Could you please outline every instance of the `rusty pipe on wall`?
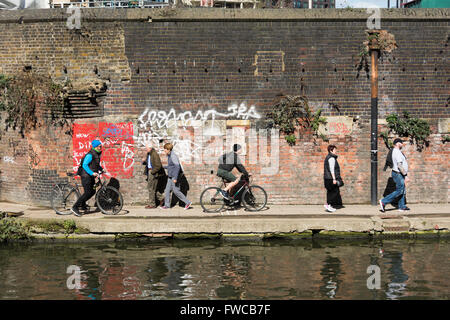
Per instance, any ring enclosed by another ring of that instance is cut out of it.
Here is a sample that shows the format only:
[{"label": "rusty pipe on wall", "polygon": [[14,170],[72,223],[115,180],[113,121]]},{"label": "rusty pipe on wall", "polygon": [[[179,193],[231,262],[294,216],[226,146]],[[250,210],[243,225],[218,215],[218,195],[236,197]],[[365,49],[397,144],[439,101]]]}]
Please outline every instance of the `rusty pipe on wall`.
[{"label": "rusty pipe on wall", "polygon": [[378,131],[378,67],[379,49],[370,49],[371,55],[371,205],[377,205],[377,191],[378,161],[377,157],[378,147],[377,141]]}]

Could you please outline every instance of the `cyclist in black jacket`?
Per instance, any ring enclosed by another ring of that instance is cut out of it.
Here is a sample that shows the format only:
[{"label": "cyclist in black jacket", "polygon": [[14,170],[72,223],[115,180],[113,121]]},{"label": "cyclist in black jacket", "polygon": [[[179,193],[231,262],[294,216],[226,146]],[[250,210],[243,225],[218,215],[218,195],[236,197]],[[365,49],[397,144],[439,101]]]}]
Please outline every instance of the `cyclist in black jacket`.
[{"label": "cyclist in black jacket", "polygon": [[230,172],[235,168],[241,173],[245,176],[248,176],[248,173],[240,160],[238,154],[241,150],[241,146],[238,144],[233,144],[233,152],[226,153],[219,158],[219,164],[217,174],[220,177],[224,178],[229,183],[221,192],[222,196],[227,199],[229,199],[229,195],[228,193],[232,188],[238,184],[239,179]]}]

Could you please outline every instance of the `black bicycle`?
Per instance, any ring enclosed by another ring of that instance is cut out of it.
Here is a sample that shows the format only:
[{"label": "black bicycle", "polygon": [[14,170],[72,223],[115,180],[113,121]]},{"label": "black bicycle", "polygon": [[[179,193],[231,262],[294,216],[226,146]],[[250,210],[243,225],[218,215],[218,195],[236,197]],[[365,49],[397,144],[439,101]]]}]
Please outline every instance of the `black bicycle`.
[{"label": "black bicycle", "polygon": [[[79,186],[77,183],[67,182],[55,184],[52,190],[50,200],[51,205],[57,214],[62,215],[68,215],[72,214],[71,209],[72,207],[81,195]],[[106,180],[102,178],[102,174],[99,174],[93,189],[100,187],[97,191],[95,197],[95,201],[98,207],[103,214],[114,215],[120,212],[123,206],[123,198],[121,193],[116,188],[107,185]],[[70,177],[74,177],[77,175],[69,171],[66,176]],[[89,207],[87,207],[85,211],[89,211]]]},{"label": "black bicycle", "polygon": [[250,175],[246,176],[242,175],[238,184],[231,190],[229,199],[225,199],[220,192],[225,186],[226,188],[227,181],[222,178],[222,188],[216,187],[208,187],[201,193],[200,200],[201,207],[203,208],[204,212],[219,212],[226,206],[231,207],[242,203],[245,208],[250,211],[259,211],[265,208],[267,201],[267,193],[263,188],[257,185],[250,185]]}]

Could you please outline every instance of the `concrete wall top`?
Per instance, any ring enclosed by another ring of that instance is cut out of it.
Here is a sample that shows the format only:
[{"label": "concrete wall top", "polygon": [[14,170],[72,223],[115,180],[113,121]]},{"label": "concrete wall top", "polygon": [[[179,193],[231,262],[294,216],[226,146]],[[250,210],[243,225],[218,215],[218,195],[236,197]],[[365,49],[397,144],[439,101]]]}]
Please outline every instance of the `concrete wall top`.
[{"label": "concrete wall top", "polygon": [[[96,21],[146,21],[150,22],[165,21],[234,21],[238,20],[245,21],[316,21],[338,20],[347,21],[367,20],[372,14],[363,9],[316,9],[312,10],[290,9],[236,9],[210,8],[188,8],[136,9],[116,10],[105,8],[81,9],[81,20]],[[66,9],[24,9],[26,10],[0,11],[0,23],[25,23],[66,20],[69,15]],[[381,9],[381,19],[390,21],[399,20],[450,20],[450,8],[442,9]]]}]

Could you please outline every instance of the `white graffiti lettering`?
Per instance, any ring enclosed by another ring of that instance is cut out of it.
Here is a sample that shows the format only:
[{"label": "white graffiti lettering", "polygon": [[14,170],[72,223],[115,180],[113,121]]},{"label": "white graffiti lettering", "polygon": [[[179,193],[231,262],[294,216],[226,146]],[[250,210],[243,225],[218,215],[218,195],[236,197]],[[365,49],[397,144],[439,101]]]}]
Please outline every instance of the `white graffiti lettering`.
[{"label": "white graffiti lettering", "polygon": [[[152,110],[148,108],[138,117],[138,124],[142,131],[138,136],[133,136],[139,147],[144,147],[148,145],[159,146],[159,142],[162,140],[166,142],[169,141],[174,145],[174,149],[177,153],[182,161],[186,161],[190,162],[193,156],[197,160],[201,159],[202,152],[206,149],[202,145],[201,139],[197,138],[202,135],[207,136],[222,135],[220,129],[215,126],[215,120],[220,119],[238,119],[242,120],[255,119],[261,119],[254,106],[249,107],[244,103],[239,104],[234,104],[229,106],[226,113],[219,112],[213,109],[205,110],[200,110],[196,112],[188,111],[178,113],[172,108],[167,112],[163,110]],[[181,126],[184,130],[187,127],[193,127],[196,132],[194,142],[190,136],[182,137],[178,131]],[[211,121],[207,129],[199,132],[198,129],[204,126],[206,121]]]},{"label": "white graffiti lettering", "polygon": [[129,146],[133,147],[133,145],[126,144],[124,141],[122,143],[121,152],[124,158],[123,163],[123,169],[126,171],[133,167],[134,163],[134,152],[130,150]]},{"label": "white graffiti lettering", "polygon": [[138,119],[140,128],[145,129],[143,130],[154,128],[158,129],[174,127],[178,126],[177,121],[180,121],[182,127],[193,126],[194,121],[202,121],[203,123],[208,120],[214,120],[217,118],[226,118],[224,119],[233,118],[247,120],[250,118],[259,119],[262,117],[256,112],[255,106],[248,108],[245,103],[241,103],[240,105],[234,104],[228,107],[228,113],[221,113],[213,109],[204,111],[200,110],[193,116],[192,112],[188,111],[177,114],[173,108],[168,112],[161,110],[152,110],[148,108],[140,115]]},{"label": "white graffiti lettering", "polygon": [[14,164],[15,162],[13,157],[5,156],[4,155],[3,160],[5,163],[10,163]]}]

